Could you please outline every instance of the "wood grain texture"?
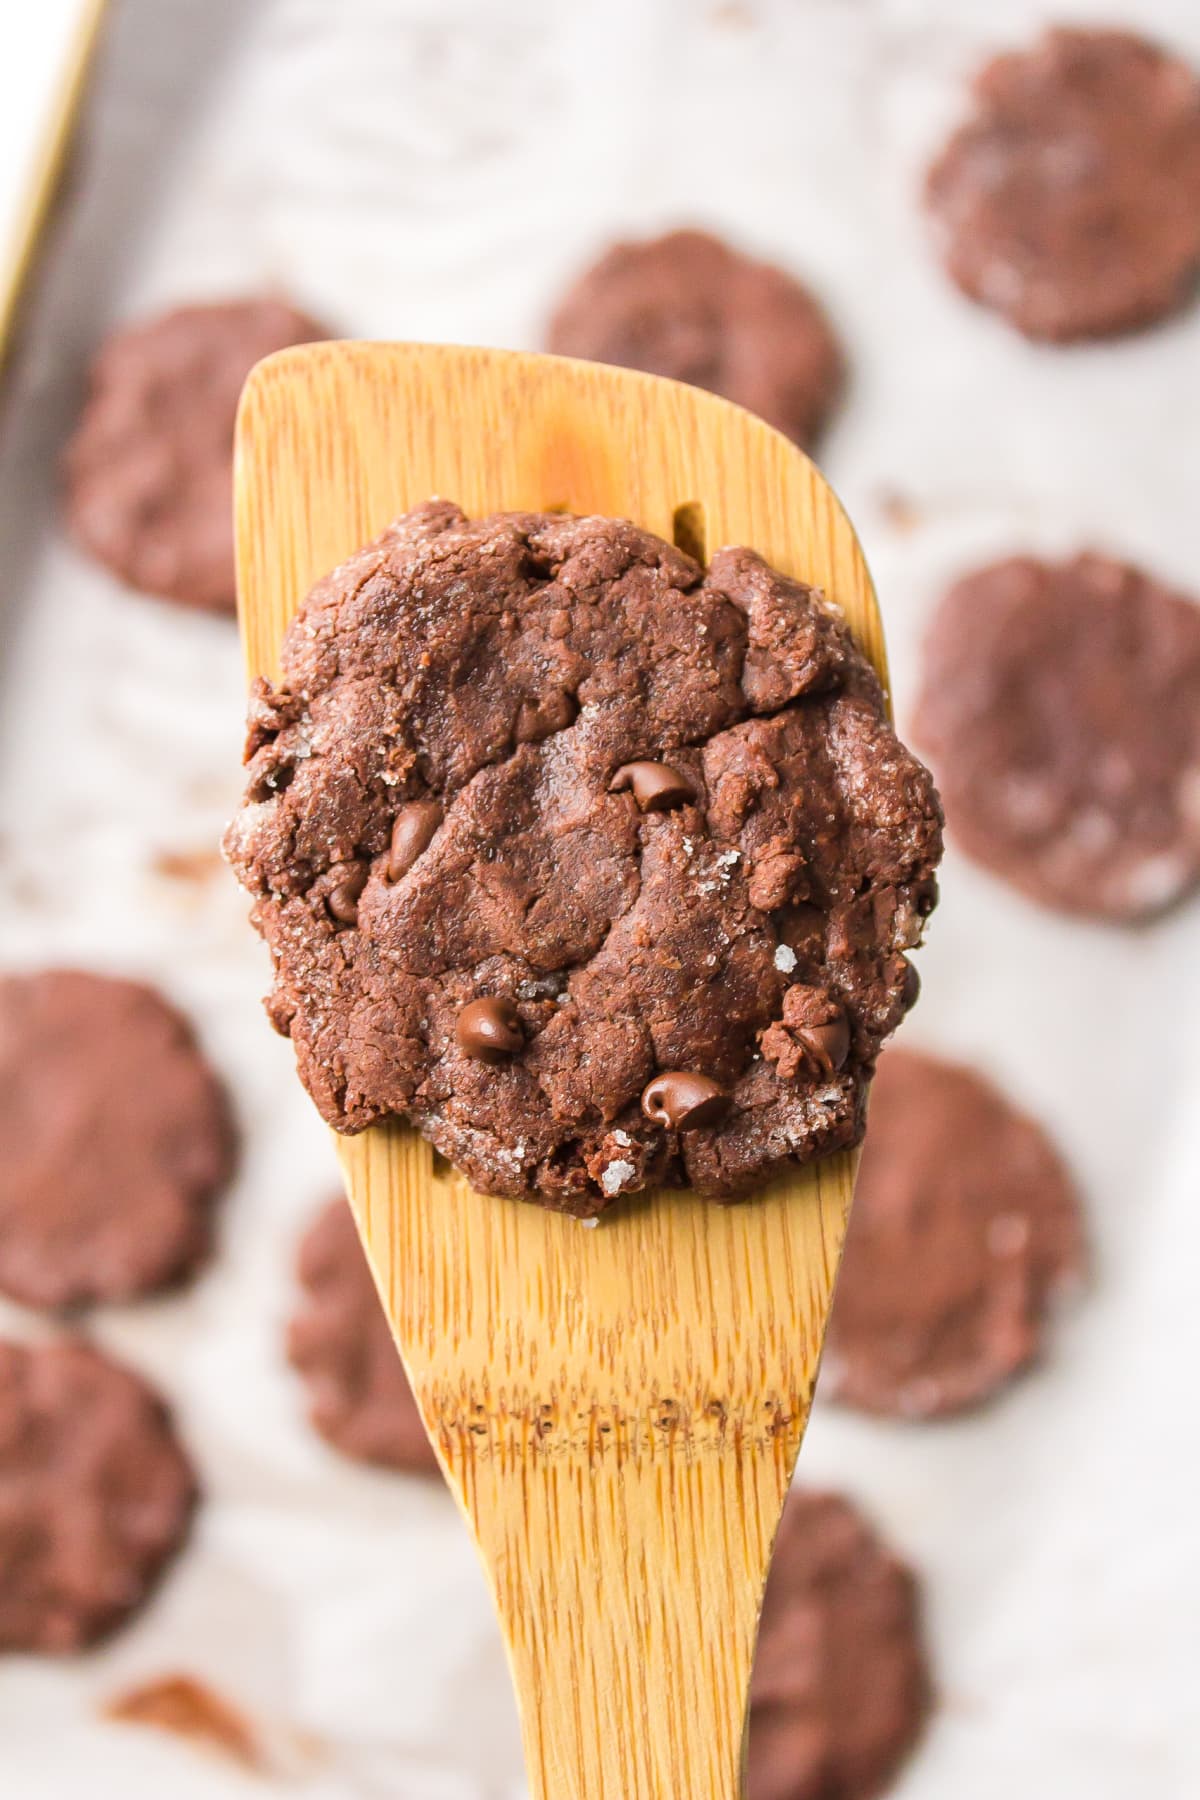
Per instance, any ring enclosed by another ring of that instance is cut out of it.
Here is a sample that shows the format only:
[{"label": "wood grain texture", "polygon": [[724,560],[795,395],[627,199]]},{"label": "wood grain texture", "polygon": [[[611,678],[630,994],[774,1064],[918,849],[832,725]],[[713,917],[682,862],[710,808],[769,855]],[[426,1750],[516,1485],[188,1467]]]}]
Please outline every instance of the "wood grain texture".
[{"label": "wood grain texture", "polygon": [[[671,1193],[626,1202],[595,1230],[534,1206],[475,1196],[412,1131],[380,1127],[337,1144],[365,1246],[428,1428],[482,1553],[509,1648],[535,1800],[735,1800],[741,1791],[746,1695],[768,1556],[808,1411],[851,1196],[855,1158],[839,1155],[735,1207]],[[238,431],[236,501],[241,619],[250,673],[275,673],[283,630],[312,583],[409,506],[439,493],[471,512],[552,508],[626,516],[669,539],[754,545],[774,566],[822,586],[884,675],[880,620],[860,548],[839,503],[803,453],[739,408],[688,387],[605,367],[506,352],[398,345],[324,344],[285,351],[258,366],[244,392]]]}]

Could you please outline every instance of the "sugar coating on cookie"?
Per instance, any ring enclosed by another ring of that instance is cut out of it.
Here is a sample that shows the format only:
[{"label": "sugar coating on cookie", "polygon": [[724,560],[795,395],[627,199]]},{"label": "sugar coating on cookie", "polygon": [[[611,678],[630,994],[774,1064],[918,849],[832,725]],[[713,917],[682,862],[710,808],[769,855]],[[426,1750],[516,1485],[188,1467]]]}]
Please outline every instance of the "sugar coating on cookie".
[{"label": "sugar coating on cookie", "polygon": [[161,1400],[142,1379],[81,1341],[27,1344],[4,1340],[0,1348],[0,1650],[51,1653],[73,1652],[107,1634],[141,1604],[166,1564],[184,1540],[196,1497],[196,1480]]},{"label": "sugar coating on cookie", "polygon": [[946,1415],[978,1403],[1006,1384],[1039,1353],[1051,1303],[1081,1280],[1085,1257],[1080,1202],[1071,1177],[1047,1133],[977,1071],[897,1048],[883,1056],[872,1090],[867,1136],[829,1329],[822,1375],[822,1393],[877,1414],[914,1418]]},{"label": "sugar coating on cookie", "polygon": [[74,537],[90,555],[138,590],[193,608],[232,614],[235,603],[232,473],[235,416],[242,385],[254,364],[272,352],[326,336],[321,326],[282,300],[268,297],[184,306],[113,332],[92,360],[84,409],[65,458],[67,514]]},{"label": "sugar coating on cookie", "polygon": [[388,1325],[346,1200],[339,1194],[322,1209],[301,1241],[297,1271],[303,1294],[288,1330],[288,1356],[309,1385],[311,1422],[336,1449],[357,1460],[415,1472],[435,1472],[438,1466],[397,1348]]},{"label": "sugar coating on cookie", "polygon": [[782,269],[748,257],[714,236],[694,230],[679,230],[654,239],[615,245],[579,277],[559,304],[548,330],[547,348],[557,353],[627,367],[684,381],[736,401],[805,447],[813,442],[837,402],[845,379],[843,352],[825,312],[810,291]]},{"label": "sugar coating on cookie", "polygon": [[183,1016],[157,992],[143,984],[84,971],[52,969],[0,977],[0,1290],[30,1306],[54,1309],[132,1298],[175,1284],[202,1264],[211,1249],[214,1202],[233,1170],[234,1131],[228,1098]]},{"label": "sugar coating on cookie", "polygon": [[747,1791],[752,1800],[873,1800],[884,1791],[919,1737],[930,1708],[931,1684],[913,1573],[893,1554],[850,1501],[836,1494],[793,1489],[786,1503],[767,1584],[750,1695]]},{"label": "sugar coating on cookie", "polygon": [[734,1195],[783,1170],[858,1141],[872,1061],[914,995],[908,958],[934,899],[941,817],[930,777],[892,732],[877,679],[834,608],[812,589],[774,573],[751,550],[721,550],[708,569],[626,521],[506,514],[472,522],[441,501],[408,514],[314,589],[285,636],[280,686],[258,683],[252,708],[247,794],[226,841],[276,965],[270,1017],[293,1041],[301,1074],[327,1121],[346,1132],[395,1115],[409,1118],[479,1188],[591,1214],[648,1184],[686,1184],[708,1195]]},{"label": "sugar coating on cookie", "polygon": [[1200,879],[1200,607],[1142,570],[1103,555],[1083,554],[1058,564],[1017,556],[967,574],[946,595],[927,634],[913,736],[936,770],[952,836],[969,854],[1036,900],[1067,912],[1121,922],[1150,917],[1178,901]]},{"label": "sugar coating on cookie", "polygon": [[928,172],[925,195],[950,275],[968,295],[1001,313],[1030,338],[1065,342],[1120,333],[1151,323],[1176,309],[1193,291],[1200,266],[1200,79],[1186,63],[1136,34],[1111,30],[1057,29],[1046,32],[1031,48],[997,57],[984,67],[974,83],[974,112],[949,141]]}]

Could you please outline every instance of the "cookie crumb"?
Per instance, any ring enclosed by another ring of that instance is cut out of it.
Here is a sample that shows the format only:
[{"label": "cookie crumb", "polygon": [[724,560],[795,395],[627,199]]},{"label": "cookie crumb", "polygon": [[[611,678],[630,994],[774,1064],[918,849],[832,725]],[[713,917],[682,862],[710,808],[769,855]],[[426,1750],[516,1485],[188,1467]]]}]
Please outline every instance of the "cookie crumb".
[{"label": "cookie crumb", "polygon": [[205,1745],[254,1770],[262,1769],[263,1760],[258,1739],[247,1721],[232,1706],[194,1676],[179,1674],[150,1679],[108,1699],[103,1708],[103,1717],[119,1722],[147,1725]]}]

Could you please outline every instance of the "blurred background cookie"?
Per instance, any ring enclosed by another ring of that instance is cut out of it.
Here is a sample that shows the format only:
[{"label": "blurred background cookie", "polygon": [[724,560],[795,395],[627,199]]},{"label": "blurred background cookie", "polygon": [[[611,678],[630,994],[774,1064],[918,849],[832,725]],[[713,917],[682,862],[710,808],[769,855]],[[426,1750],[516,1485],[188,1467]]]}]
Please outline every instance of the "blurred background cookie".
[{"label": "blurred background cookie", "polygon": [[76,1650],[106,1634],[139,1606],[186,1535],[197,1492],[194,1474],[160,1398],[141,1378],[81,1341],[28,1345],[0,1340],[0,1649],[58,1653]]},{"label": "blurred background cookie", "polygon": [[1048,31],[1029,49],[997,57],[985,65],[973,82],[974,110],[928,171],[926,198],[951,276],[966,294],[1000,312],[1030,338],[1066,341],[1118,333],[1151,323],[1175,309],[1192,291],[1200,265],[1200,81],[1186,63],[1129,31],[1058,29]]},{"label": "blurred background cookie", "polygon": [[799,1489],[789,1494],[767,1584],[751,1689],[747,1790],[751,1800],[870,1800],[884,1791],[921,1733],[931,1702],[931,1681],[918,1612],[917,1584],[912,1573],[885,1545],[849,1500],[838,1495]]},{"label": "blurred background cookie", "polygon": [[270,352],[326,336],[321,326],[280,299],[257,298],[181,307],[112,333],[90,365],[88,400],[65,457],[68,522],[79,544],[118,577],[141,591],[194,608],[233,613],[235,602],[232,508],[232,451],[237,400],[249,368]]},{"label": "blurred background cookie", "polygon": [[[0,1791],[21,1800],[89,1794],[222,1800],[251,1776],[168,1735],[110,1722],[113,1697],[194,1680],[230,1698],[267,1744],[293,1728],[313,1745],[299,1786],[507,1800],[524,1789],[509,1681],[482,1574],[441,1483],[367,1472],[314,1437],[283,1344],[297,1240],[334,1170],[283,1047],[262,1034],[266,966],[231,882],[197,876],[232,802],[243,676],[233,630],[145,603],[63,541],[62,449],[81,411],[80,359],[110,328],[173,296],[295,294],[355,335],[532,345],[565,283],[564,244],[583,261],[703,207],[738,244],[817,287],[852,353],[853,400],[827,440],[833,481],[864,531],[883,606],[901,716],[910,718],[924,595],[1030,542],[1052,557],[1115,537],[1188,591],[1200,449],[1200,304],[1184,305],[1166,328],[1056,354],[964,300],[932,256],[921,174],[968,108],[960,71],[1032,42],[1054,8],[998,9],[939,0],[746,0],[687,8],[654,0],[612,12],[505,0],[348,0],[334,9],[302,0],[111,0],[73,158],[7,350],[0,452],[5,571],[0,679],[0,903],[7,967],[63,966],[93,954],[193,996],[218,1033],[254,1173],[220,1210],[219,1257],[201,1282],[146,1303],[106,1307],[97,1329],[178,1404],[206,1506],[160,1601],[86,1659],[0,1657]],[[1152,1782],[1158,1800],[1198,1794],[1191,1664],[1198,1563],[1186,1455],[1200,1317],[1193,1300],[1200,1131],[1195,1001],[1200,899],[1139,930],[1092,929],[952,860],[919,1017],[925,1041],[977,1046],[982,1066],[1013,1070],[1038,1119],[1080,1157],[1097,1272],[1078,1321],[1043,1338],[1054,1364],[997,1405],[924,1429],[821,1404],[836,1357],[824,1369],[801,1476],[854,1492],[921,1571],[945,1701],[893,1790],[931,1800],[1041,1792],[1121,1800]],[[1200,9],[1184,0],[1145,0],[1103,12],[1200,71]],[[0,70],[23,101],[32,87],[29,52],[79,0],[24,10]],[[546,503],[570,500],[569,444],[558,472],[545,442]],[[1043,125],[1052,172],[1066,115],[1049,83]],[[0,1333],[44,1332],[0,1295]],[[1009,209],[1010,148],[995,140],[999,204]],[[1130,255],[1117,272],[1140,300],[1145,268]],[[21,127],[24,104],[0,110],[0,140]],[[1022,192],[1053,202],[1037,167]],[[522,419],[502,422],[520,461]],[[1010,157],[1029,138],[1017,108]],[[794,949],[818,942],[798,915]]]},{"label": "blurred background cookie", "polygon": [[1152,915],[1176,901],[1200,878],[1200,607],[1135,567],[1086,553],[1057,565],[1019,556],[969,573],[949,590],[928,632],[913,737],[934,765],[951,833],[962,849],[1036,900],[1069,912],[1126,922]]},{"label": "blurred background cookie", "polygon": [[577,279],[558,306],[548,330],[547,347],[555,353],[619,365],[677,379],[721,395],[747,408],[805,447],[814,440],[840,395],[846,373],[841,348],[822,307],[810,292],[782,269],[747,257],[714,236],[696,230],[679,230],[658,238],[615,245]]},{"label": "blurred background cookie", "polygon": [[194,1271],[211,1250],[213,1202],[232,1172],[235,1134],[226,1093],[181,1014],[153,989],[131,981],[75,970],[44,970],[0,978],[0,1290],[30,1306],[59,1309],[96,1301],[126,1300],[172,1284]]},{"label": "blurred background cookie", "polygon": [[357,1460],[415,1472],[437,1472],[438,1465],[377,1294],[347,1201],[339,1195],[325,1206],[303,1238],[296,1269],[304,1293],[289,1328],[288,1357],[309,1385],[311,1423],[336,1449]]},{"label": "blurred background cookie", "polygon": [[1055,1293],[1080,1278],[1085,1257],[1079,1203],[1070,1175],[1044,1131],[975,1071],[899,1048],[882,1057],[871,1098],[867,1137],[827,1339],[821,1390],[828,1396],[878,1414],[912,1417],[946,1415],[983,1400],[1037,1355],[1048,1309]]}]

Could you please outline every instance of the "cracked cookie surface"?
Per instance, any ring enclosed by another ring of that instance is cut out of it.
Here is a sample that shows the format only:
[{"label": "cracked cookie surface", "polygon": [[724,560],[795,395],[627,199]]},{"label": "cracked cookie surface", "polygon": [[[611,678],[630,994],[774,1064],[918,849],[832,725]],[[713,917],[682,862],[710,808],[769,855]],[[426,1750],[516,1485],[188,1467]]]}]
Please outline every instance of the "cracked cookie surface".
[{"label": "cracked cookie surface", "polygon": [[280,686],[257,684],[251,706],[246,799],[226,839],[276,967],[269,1016],[293,1041],[301,1075],[326,1120],[351,1133],[392,1115],[407,1117],[482,1191],[535,1199],[586,1216],[644,1185],[688,1185],[707,1195],[736,1195],[786,1168],[858,1142],[873,1059],[916,993],[908,958],[933,899],[941,814],[929,775],[893,735],[877,679],[834,608],[745,549],[720,550],[708,568],[623,520],[512,514],[470,521],[453,504],[430,501],[316,585],[285,636]]}]

